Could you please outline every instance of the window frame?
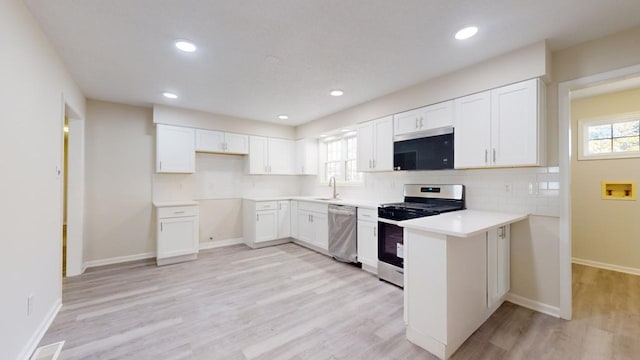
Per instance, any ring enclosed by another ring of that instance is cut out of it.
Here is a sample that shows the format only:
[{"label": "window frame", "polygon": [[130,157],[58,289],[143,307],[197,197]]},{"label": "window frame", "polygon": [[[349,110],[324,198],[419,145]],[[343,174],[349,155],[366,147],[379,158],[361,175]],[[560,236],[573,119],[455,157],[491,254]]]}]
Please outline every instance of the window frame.
[{"label": "window frame", "polygon": [[[603,125],[621,123],[632,121],[640,121],[640,112],[635,112],[598,118],[582,119],[578,121],[577,144],[577,160],[597,160],[616,159],[635,158],[640,157],[640,151],[620,152],[616,152],[593,154],[584,153],[588,150],[589,135],[588,132],[589,127]],[[610,139],[614,139],[613,134]]]},{"label": "window frame", "polygon": [[[321,145],[325,147],[322,152],[323,156],[321,160],[322,165],[321,170],[320,184],[328,184],[327,173],[327,164],[335,162],[335,161],[328,161],[328,148],[330,143],[340,141],[341,143],[341,157],[339,161],[340,163],[342,176],[336,179],[337,184],[351,186],[361,186],[364,180],[361,172],[355,172],[359,175],[357,180],[346,180],[347,176],[347,161],[356,161],[357,165],[357,135],[343,136],[329,140],[323,140]],[[348,158],[348,151],[347,147],[348,139],[356,139],[356,158]]]}]

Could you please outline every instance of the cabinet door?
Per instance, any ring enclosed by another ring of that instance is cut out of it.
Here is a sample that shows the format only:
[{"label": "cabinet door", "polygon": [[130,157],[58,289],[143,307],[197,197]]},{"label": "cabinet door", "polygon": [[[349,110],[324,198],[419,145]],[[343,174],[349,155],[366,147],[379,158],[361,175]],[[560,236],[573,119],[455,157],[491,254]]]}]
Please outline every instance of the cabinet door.
[{"label": "cabinet door", "polygon": [[268,138],[268,169],[270,174],[293,174],[294,148],[293,141],[284,139]]},{"label": "cabinet door", "polygon": [[302,175],[316,175],[318,172],[318,142],[314,139],[300,139],[295,142],[295,160],[294,173]]},{"label": "cabinet door", "polygon": [[267,210],[263,211],[256,211],[256,233],[255,242],[262,242],[267,241],[274,240],[278,238],[277,229],[278,231],[277,210]]},{"label": "cabinet door", "polygon": [[366,221],[357,221],[357,247],[358,261],[371,267],[377,268],[377,227],[377,223]]},{"label": "cabinet door", "polygon": [[286,238],[291,236],[291,226],[290,201],[278,201],[278,225],[277,238]]},{"label": "cabinet door", "polygon": [[219,153],[225,151],[225,134],[224,132],[205,130],[197,129],[195,130],[196,142],[196,151],[207,152],[214,152]]},{"label": "cabinet door", "polygon": [[248,154],[249,148],[249,139],[248,135],[232,133],[225,133],[224,141],[225,143],[225,152],[235,154]]},{"label": "cabinet door", "polygon": [[491,95],[489,91],[480,93],[461,98],[455,100],[455,127],[454,156],[455,168],[484,167],[490,165],[491,128]]},{"label": "cabinet door", "polygon": [[371,121],[360,125],[357,130],[357,172],[364,172],[371,171],[373,158],[374,141],[373,122]]},{"label": "cabinet door", "polygon": [[312,215],[311,212],[300,210],[298,210],[298,219],[297,223],[298,227],[298,239],[305,242],[310,243],[314,242],[314,230],[311,218]]},{"label": "cabinet door", "polygon": [[195,172],[195,129],[189,128],[158,124],[156,127],[156,172],[161,173],[191,173]]},{"label": "cabinet door", "polygon": [[298,239],[298,202],[294,200],[293,199],[290,203],[290,212],[291,230],[291,234],[290,236],[295,239]]},{"label": "cabinet door", "polygon": [[487,307],[494,307],[500,299],[510,290],[510,234],[509,225],[487,231]]},{"label": "cabinet door", "polygon": [[249,154],[248,158],[249,166],[249,174],[266,174],[268,169],[267,165],[268,153],[268,142],[266,137],[249,136]]},{"label": "cabinet door", "polygon": [[419,108],[421,109],[417,109],[393,115],[393,135],[401,135],[418,131],[420,131],[421,122],[423,115],[423,108]]},{"label": "cabinet door", "polygon": [[538,79],[531,80],[491,90],[492,144],[492,158],[494,165],[499,166],[539,165],[538,152],[539,137],[538,90]]},{"label": "cabinet door", "polygon": [[393,118],[390,116],[388,117],[376,120],[373,123],[374,142],[372,151],[374,152],[372,168],[376,171],[389,171],[393,170]]},{"label": "cabinet door", "polygon": [[174,218],[159,219],[157,243],[157,257],[162,258],[185,255],[198,252],[198,224],[197,217],[178,217]]},{"label": "cabinet door", "polygon": [[312,213],[311,219],[312,225],[314,232],[313,244],[324,250],[328,250],[328,214]]},{"label": "cabinet door", "polygon": [[454,120],[454,102],[452,100],[425,107],[423,111],[423,117],[420,122],[420,130],[427,130],[450,126],[453,126]]}]

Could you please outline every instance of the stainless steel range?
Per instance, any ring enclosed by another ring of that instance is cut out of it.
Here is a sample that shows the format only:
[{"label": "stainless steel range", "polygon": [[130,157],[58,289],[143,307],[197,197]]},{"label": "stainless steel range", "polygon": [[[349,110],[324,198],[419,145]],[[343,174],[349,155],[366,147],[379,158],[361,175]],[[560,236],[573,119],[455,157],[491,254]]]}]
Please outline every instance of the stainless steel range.
[{"label": "stainless steel range", "polygon": [[403,228],[396,224],[400,221],[441,214],[441,213],[465,209],[465,185],[437,184],[406,184],[404,188],[404,202],[396,203],[382,204],[378,209],[378,277],[382,280],[392,283],[403,288],[403,263],[404,257],[403,234]]}]

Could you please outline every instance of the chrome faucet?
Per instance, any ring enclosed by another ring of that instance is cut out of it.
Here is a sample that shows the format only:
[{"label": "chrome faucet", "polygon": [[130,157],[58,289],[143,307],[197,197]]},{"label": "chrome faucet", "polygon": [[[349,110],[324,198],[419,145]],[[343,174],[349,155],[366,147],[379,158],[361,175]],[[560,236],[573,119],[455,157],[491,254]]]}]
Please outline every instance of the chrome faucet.
[{"label": "chrome faucet", "polygon": [[332,181],[333,183],[333,199],[337,199],[339,194],[336,191],[336,180],[334,176],[332,176],[329,180],[329,186],[332,186]]}]

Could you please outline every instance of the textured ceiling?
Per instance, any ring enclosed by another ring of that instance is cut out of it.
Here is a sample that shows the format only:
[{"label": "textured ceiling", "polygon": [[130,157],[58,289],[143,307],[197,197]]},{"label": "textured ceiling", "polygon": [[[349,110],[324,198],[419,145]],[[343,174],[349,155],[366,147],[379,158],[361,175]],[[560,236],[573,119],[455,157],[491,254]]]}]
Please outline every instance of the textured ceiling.
[{"label": "textured ceiling", "polygon": [[[84,93],[89,98],[139,105],[157,103],[295,126],[543,39],[548,39],[552,49],[559,49],[635,26],[640,24],[640,0],[419,0],[227,0],[223,1],[167,0],[24,0],[52,41]],[[453,40],[453,33],[468,24],[479,26],[478,36],[464,42]],[[192,54],[180,53],[172,44],[177,39],[191,39],[200,49]],[[168,100],[160,96],[164,90],[179,93],[180,99]],[[338,98],[329,96],[329,91],[336,88],[344,90],[346,95]],[[280,114],[289,114],[289,120],[278,120]]]}]

